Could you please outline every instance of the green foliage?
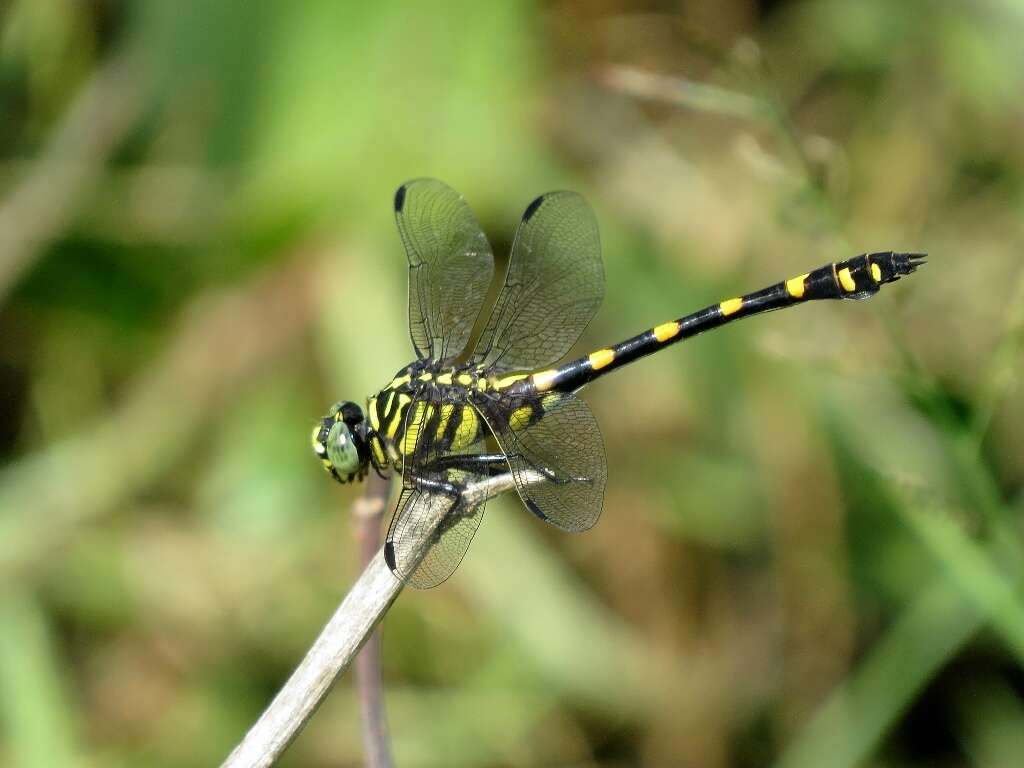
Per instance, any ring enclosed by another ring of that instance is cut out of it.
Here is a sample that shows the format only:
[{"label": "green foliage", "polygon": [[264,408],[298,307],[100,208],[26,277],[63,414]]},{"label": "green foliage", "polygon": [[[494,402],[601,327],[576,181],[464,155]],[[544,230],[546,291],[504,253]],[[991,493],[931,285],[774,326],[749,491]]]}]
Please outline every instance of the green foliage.
[{"label": "green foliage", "polygon": [[[600,420],[609,459],[608,501],[598,527],[576,538],[547,529],[510,498],[494,503],[463,565],[442,588],[401,595],[385,623],[384,670],[394,745],[400,765],[1014,766],[1022,750],[1024,399],[1019,383],[1024,335],[1024,152],[1020,141],[1021,3],[727,2],[660,17],[638,2],[590,16],[581,4],[257,2],[20,0],[0,6],[0,555],[0,765],[213,765],[225,756],[303,653],[358,571],[349,507],[360,489],[332,484],[308,453],[309,427],[337,399],[361,400],[407,362],[405,263],[390,211],[394,188],[413,176],[437,176],[463,192],[501,252],[526,202],[546,189],[578,188],[599,212],[608,280],[606,304],[581,346],[605,344],[714,301],[866,250],[929,250],[930,266],[867,303],[815,304],[713,332],[627,369],[585,393]],[[345,677],[282,764],[347,765],[362,761],[354,693]]]}]

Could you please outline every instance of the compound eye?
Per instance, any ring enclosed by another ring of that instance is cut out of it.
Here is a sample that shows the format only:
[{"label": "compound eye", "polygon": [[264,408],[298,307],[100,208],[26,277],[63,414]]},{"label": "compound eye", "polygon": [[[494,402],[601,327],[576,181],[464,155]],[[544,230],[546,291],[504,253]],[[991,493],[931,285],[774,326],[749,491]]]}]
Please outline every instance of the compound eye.
[{"label": "compound eye", "polygon": [[343,476],[358,472],[360,465],[358,449],[347,424],[343,421],[336,421],[331,426],[326,439],[326,447],[327,457],[338,474]]}]

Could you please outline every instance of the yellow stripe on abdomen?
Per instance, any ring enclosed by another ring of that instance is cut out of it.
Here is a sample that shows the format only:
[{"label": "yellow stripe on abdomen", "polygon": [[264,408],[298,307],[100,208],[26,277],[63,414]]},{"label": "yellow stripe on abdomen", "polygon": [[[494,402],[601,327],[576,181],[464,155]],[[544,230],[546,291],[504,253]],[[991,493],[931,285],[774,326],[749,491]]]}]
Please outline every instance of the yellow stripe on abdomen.
[{"label": "yellow stripe on abdomen", "polygon": [[535,387],[539,391],[545,391],[551,388],[555,381],[558,372],[554,369],[551,369],[539,372],[532,375],[532,381]]},{"label": "yellow stripe on abdomen", "polygon": [[856,283],[852,276],[850,269],[847,266],[837,272],[839,281],[844,290],[848,292],[854,292],[857,288]]},{"label": "yellow stripe on abdomen", "polygon": [[680,331],[680,323],[673,321],[658,325],[652,329],[652,333],[655,339],[659,342],[664,342],[676,336]]},{"label": "yellow stripe on abdomen", "polygon": [[614,361],[615,357],[615,351],[609,348],[605,348],[591,353],[588,358],[591,365],[594,370],[599,370]]},{"label": "yellow stripe on abdomen", "polygon": [[729,316],[739,311],[743,305],[743,299],[738,297],[734,298],[728,299],[720,303],[720,310],[723,316]]},{"label": "yellow stripe on abdomen", "polygon": [[805,282],[809,275],[809,272],[789,279],[785,283],[786,290],[792,298],[802,298],[805,291]]},{"label": "yellow stripe on abdomen", "polygon": [[494,381],[494,388],[499,389],[503,389],[508,387],[515,383],[528,377],[530,375],[521,373],[519,374],[513,374]]}]

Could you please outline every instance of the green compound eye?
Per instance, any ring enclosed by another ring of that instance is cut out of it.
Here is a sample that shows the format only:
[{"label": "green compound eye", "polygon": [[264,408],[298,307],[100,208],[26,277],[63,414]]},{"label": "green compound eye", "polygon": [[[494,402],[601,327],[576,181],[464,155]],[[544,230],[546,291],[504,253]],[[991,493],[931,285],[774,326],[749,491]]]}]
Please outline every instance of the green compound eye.
[{"label": "green compound eye", "polygon": [[360,460],[358,450],[348,425],[341,421],[336,421],[329,430],[326,442],[327,457],[338,474],[343,476],[358,472],[360,465]]}]

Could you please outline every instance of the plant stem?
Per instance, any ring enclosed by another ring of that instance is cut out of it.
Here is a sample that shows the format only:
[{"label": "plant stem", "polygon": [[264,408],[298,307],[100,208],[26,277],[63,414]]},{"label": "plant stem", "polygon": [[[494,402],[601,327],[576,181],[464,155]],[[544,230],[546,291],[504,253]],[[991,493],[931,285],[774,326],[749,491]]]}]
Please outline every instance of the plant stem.
[{"label": "plant stem", "polygon": [[[303,659],[264,712],[224,762],[221,768],[266,767],[274,764],[319,706],[337,679],[348,667],[401,590],[403,585],[391,572],[385,563],[382,550],[378,549],[371,560]],[[422,526],[423,538],[411,552],[410,570],[414,570],[429,550],[433,532],[451,508],[454,499],[441,495],[429,497],[431,502],[425,509],[426,524]],[[516,483],[509,472],[467,484],[461,497],[470,507],[514,488]],[[547,479],[540,473],[530,471],[519,473],[519,481],[531,485]]]},{"label": "plant stem", "polygon": [[[383,693],[381,654],[381,627],[376,627],[355,661],[354,676],[361,714],[362,738],[367,768],[391,768],[394,764],[389,741]],[[381,547],[380,524],[388,500],[391,482],[371,472],[362,496],[353,506],[355,533],[360,553],[361,568],[367,568]]]}]

